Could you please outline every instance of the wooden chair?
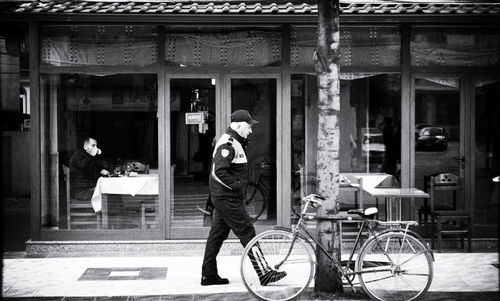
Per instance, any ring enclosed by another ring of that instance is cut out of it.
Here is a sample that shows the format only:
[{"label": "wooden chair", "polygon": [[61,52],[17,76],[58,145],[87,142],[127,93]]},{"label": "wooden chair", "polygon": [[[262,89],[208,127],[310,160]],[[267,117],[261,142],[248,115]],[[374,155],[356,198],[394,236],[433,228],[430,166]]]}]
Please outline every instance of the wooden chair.
[{"label": "wooden chair", "polygon": [[102,228],[101,227],[101,213],[95,213],[90,200],[79,200],[71,197],[71,183],[70,170],[66,165],[62,165],[64,175],[64,179],[66,184],[66,202],[67,224],[67,228],[70,229],[75,226],[80,226],[84,227],[89,226],[94,226],[98,229]]},{"label": "wooden chair", "polygon": [[158,216],[157,212],[158,204],[154,203],[142,203],[141,206],[141,229],[145,229],[158,228]]},{"label": "wooden chair", "polygon": [[[431,176],[428,179],[429,206],[425,209],[426,203],[419,211],[419,220],[421,210],[424,217],[425,227],[427,227],[427,212],[429,212],[431,228],[431,248],[434,248],[434,235],[437,234],[437,246],[438,252],[441,252],[442,242],[443,236],[452,235],[459,235],[461,242],[461,248],[464,249],[464,237],[467,236],[468,242],[468,252],[471,252],[471,239],[472,225],[471,216],[463,206],[460,201],[459,194],[461,190],[461,183],[459,177],[450,173],[444,173]],[[447,191],[452,193],[452,198],[451,205],[443,204],[438,204],[437,193],[440,191]]]}]

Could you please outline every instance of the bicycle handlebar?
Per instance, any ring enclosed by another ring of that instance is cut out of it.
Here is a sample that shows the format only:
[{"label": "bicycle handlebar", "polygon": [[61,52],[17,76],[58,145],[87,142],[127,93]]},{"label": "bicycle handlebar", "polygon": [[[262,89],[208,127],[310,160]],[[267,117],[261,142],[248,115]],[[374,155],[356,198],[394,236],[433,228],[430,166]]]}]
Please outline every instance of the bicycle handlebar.
[{"label": "bicycle handlebar", "polygon": [[315,194],[310,194],[302,199],[303,203],[304,201],[305,203],[304,207],[302,211],[302,215],[306,214],[307,210],[310,204],[313,208],[316,208],[316,204],[317,206],[321,206],[323,202],[326,198],[322,196]]}]

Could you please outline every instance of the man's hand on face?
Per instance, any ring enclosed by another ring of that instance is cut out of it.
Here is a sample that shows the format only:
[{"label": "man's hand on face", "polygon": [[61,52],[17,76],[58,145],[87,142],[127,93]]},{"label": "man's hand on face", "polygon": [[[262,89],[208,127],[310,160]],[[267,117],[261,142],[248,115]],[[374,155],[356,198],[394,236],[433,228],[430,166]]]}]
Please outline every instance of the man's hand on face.
[{"label": "man's hand on face", "polygon": [[89,141],[85,143],[84,148],[84,149],[89,155],[94,156],[99,155],[103,152],[97,147],[97,141],[93,139],[90,139]]},{"label": "man's hand on face", "polygon": [[101,175],[106,176],[110,175],[110,172],[104,169],[102,169],[100,173]]}]

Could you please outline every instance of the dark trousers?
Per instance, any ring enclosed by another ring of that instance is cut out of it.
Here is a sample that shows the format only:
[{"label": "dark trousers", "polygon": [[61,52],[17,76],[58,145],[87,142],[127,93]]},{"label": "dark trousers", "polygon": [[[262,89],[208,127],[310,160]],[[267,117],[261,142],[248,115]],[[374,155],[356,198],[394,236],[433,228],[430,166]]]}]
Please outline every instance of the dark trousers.
[{"label": "dark trousers", "polygon": [[255,235],[255,229],[241,199],[237,198],[212,196],[212,201],[215,208],[213,215],[213,219],[211,229],[207,240],[202,268],[202,276],[214,276],[218,275],[216,258],[224,241],[226,240],[229,234],[230,230],[238,237],[244,248]]}]

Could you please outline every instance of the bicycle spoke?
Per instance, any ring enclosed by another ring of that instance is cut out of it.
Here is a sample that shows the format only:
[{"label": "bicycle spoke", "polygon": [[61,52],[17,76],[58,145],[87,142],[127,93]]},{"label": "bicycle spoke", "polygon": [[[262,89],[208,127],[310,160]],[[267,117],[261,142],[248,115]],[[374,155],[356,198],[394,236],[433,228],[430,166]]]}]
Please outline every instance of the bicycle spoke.
[{"label": "bicycle spoke", "polygon": [[387,279],[392,278],[395,276],[393,275],[388,275],[390,276],[383,277],[378,279],[366,281],[365,283],[371,283],[379,281],[382,281]]},{"label": "bicycle spoke", "polygon": [[[240,270],[244,284],[252,295],[261,300],[289,300],[294,298],[299,295],[302,291],[308,287],[310,282],[315,275],[315,269],[316,263],[314,259],[314,255],[311,251],[308,243],[299,238],[294,239],[291,232],[279,230],[270,230],[256,236],[245,248],[241,263]],[[250,252],[254,255],[249,257]],[[276,273],[281,273],[279,277]],[[258,253],[252,253],[257,250]]]},{"label": "bicycle spoke", "polygon": [[425,250],[422,250],[415,254],[411,257],[401,263],[400,266],[401,266],[407,263],[417,257],[429,251]]},{"label": "bicycle spoke", "polygon": [[[425,246],[417,239],[413,236],[403,233],[397,231],[384,233],[367,242],[361,251],[357,265],[357,271],[361,286],[370,297],[376,300],[393,301],[414,300],[427,291],[431,283],[433,274],[432,267],[432,260]],[[394,261],[403,263],[401,264],[393,264]]]}]

